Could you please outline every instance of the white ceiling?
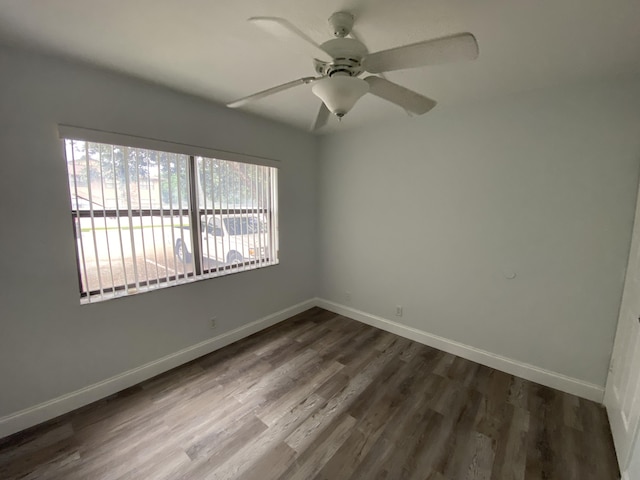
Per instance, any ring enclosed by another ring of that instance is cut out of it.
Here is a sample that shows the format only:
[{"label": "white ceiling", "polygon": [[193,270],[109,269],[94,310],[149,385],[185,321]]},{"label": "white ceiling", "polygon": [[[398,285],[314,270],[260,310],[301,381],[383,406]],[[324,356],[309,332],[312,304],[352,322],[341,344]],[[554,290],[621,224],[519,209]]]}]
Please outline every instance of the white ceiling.
[{"label": "white ceiling", "polygon": [[[640,74],[640,0],[623,0],[315,0],[0,0],[0,40],[64,55],[146,79],[223,103],[290,80],[314,74],[311,61],[245,21],[249,16],[278,16],[287,18],[319,43],[331,38],[326,20],[333,11],[348,10],[356,16],[355,31],[372,52],[463,31],[474,33],[480,46],[480,58],[473,62],[439,66],[389,73],[388,78],[438,101],[443,106],[553,85],[622,73]],[[256,103],[246,110],[306,129],[311,124],[320,103],[307,86],[301,86]],[[339,124],[333,117],[327,130],[342,129],[383,118],[399,118],[406,114],[401,109],[367,94]]]}]

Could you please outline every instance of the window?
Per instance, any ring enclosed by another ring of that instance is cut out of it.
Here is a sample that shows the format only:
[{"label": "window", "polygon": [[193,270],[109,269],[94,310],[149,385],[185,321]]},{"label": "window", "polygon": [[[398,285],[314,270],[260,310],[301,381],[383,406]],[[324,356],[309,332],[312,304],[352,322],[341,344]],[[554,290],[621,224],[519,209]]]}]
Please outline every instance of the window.
[{"label": "window", "polygon": [[68,170],[72,217],[76,241],[81,301],[85,303],[271,265],[278,264],[277,205],[277,169],[270,166],[192,155],[66,138],[64,142]]}]

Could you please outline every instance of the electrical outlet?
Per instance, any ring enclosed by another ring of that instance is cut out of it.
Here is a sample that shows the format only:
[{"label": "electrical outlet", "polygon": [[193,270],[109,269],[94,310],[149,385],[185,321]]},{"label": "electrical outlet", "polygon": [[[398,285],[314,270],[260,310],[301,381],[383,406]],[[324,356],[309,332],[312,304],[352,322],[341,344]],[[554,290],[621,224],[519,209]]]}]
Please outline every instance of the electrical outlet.
[{"label": "electrical outlet", "polygon": [[350,291],[345,291],[344,297],[346,302],[350,302],[352,298],[351,293]]},{"label": "electrical outlet", "polygon": [[403,313],[403,307],[401,305],[397,305],[396,308],[396,316],[401,317],[402,317]]},{"label": "electrical outlet", "polygon": [[217,317],[214,317],[210,319],[210,327],[212,328],[216,328],[217,324]]}]

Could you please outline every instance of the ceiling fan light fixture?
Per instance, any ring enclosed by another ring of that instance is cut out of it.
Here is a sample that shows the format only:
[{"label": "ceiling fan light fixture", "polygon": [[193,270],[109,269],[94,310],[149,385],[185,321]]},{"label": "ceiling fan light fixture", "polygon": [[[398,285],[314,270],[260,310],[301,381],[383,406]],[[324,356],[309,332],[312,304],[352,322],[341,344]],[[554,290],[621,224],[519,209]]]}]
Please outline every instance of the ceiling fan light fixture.
[{"label": "ceiling fan light fixture", "polygon": [[364,80],[346,75],[335,75],[331,77],[326,77],[314,83],[312,87],[312,92],[319,97],[331,112],[340,118],[349,112],[355,104],[363,95],[369,91],[369,84]]},{"label": "ceiling fan light fixture", "polygon": [[[303,77],[227,103],[228,108],[237,108],[300,85],[311,85],[311,90],[322,102],[311,130],[317,130],[325,126],[331,113],[340,119],[350,111],[358,100],[367,92],[402,108],[409,114],[423,115],[435,107],[436,101],[388,80],[382,75],[388,72],[478,58],[479,50],[477,40],[473,34],[466,32],[435,38],[371,53],[353,31],[354,17],[349,11],[339,11],[330,16],[329,23],[335,38],[319,44],[286,19],[277,17],[253,17],[249,19],[251,23],[280,39],[297,46],[313,58],[315,77]],[[357,78],[365,72],[372,74],[363,79]]]}]

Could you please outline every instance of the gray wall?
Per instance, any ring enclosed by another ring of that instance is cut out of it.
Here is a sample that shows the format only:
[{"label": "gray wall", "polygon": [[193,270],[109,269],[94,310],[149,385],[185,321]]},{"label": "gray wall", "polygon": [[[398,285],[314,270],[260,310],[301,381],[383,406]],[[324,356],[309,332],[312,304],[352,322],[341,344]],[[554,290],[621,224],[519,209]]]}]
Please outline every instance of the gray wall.
[{"label": "gray wall", "polygon": [[[321,284],[319,297],[484,350],[604,387],[618,313],[631,234],[640,159],[640,90],[638,82],[619,80],[603,83],[543,90],[448,110],[437,108],[426,116],[327,137],[322,144],[320,167],[319,218]],[[398,320],[394,311],[397,304],[404,305],[404,316]],[[345,291],[351,292],[352,300],[346,301]],[[516,279],[505,278],[513,271]]]},{"label": "gray wall", "polygon": [[[0,209],[2,224],[0,257],[0,417],[75,390],[136,367],[311,298],[316,291],[315,244],[317,139],[305,133],[143,82],[73,64],[2,47],[0,53]],[[80,305],[70,216],[66,166],[56,124],[61,123],[100,129],[273,158],[280,161],[280,265],[90,305]],[[209,318],[218,316],[218,329],[209,329]]]}]

